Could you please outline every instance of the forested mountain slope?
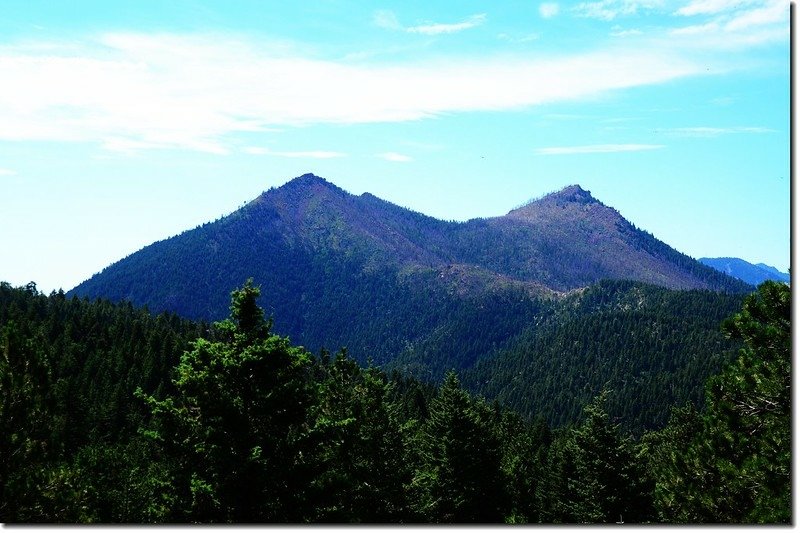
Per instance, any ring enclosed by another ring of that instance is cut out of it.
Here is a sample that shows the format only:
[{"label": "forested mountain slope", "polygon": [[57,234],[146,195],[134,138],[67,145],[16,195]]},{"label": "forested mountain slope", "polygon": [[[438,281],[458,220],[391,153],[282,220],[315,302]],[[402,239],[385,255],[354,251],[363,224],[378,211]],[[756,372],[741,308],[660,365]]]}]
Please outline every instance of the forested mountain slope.
[{"label": "forested mountain slope", "polygon": [[[511,339],[546,301],[603,279],[633,279],[672,288],[697,288],[741,292],[750,287],[700,264],[632,226],[614,211],[577,186],[546,196],[504,216],[458,223],[437,220],[368,195],[355,196],[318,177],[308,174],[266,192],[231,215],[151,245],[110,266],[72,290],[69,294],[129,301],[156,311],[168,310],[190,318],[217,319],[226,315],[229,290],[251,277],[262,289],[267,310],[276,316],[275,329],[311,349],[347,347],[358,361],[371,357],[379,364],[390,360],[405,349],[423,345],[429,348],[426,357],[457,368],[468,366],[493,343]],[[494,332],[492,341],[474,328],[464,328],[455,322],[479,309],[503,310],[513,300],[514,312],[482,313],[483,330]],[[475,348],[464,358],[454,351],[454,342],[435,342],[456,335],[450,340]]]},{"label": "forested mountain slope", "polygon": [[669,406],[690,402],[699,406],[703,397],[700,384],[733,358],[738,345],[723,335],[718,325],[742,306],[743,296],[703,291],[674,291],[635,282],[605,281],[568,296],[547,315],[541,317],[510,343],[465,372],[463,379],[466,387],[490,398],[494,398],[527,416],[544,415],[550,424],[557,426],[576,420],[585,404],[605,389],[608,393],[608,413],[629,430],[637,432],[662,426],[669,416]]}]

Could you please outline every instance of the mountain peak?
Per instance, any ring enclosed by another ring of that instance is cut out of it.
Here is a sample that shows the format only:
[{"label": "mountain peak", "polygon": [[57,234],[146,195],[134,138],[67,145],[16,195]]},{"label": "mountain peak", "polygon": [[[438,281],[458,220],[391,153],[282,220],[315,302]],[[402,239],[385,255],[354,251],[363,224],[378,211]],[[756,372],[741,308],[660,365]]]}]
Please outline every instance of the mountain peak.
[{"label": "mountain peak", "polygon": [[553,201],[557,203],[577,203],[581,204],[598,203],[596,199],[591,195],[590,191],[585,190],[579,184],[573,184],[559,191],[547,195],[538,201]]},{"label": "mountain peak", "polygon": [[335,186],[323,178],[311,173],[306,173],[287,182],[283,187],[294,188],[308,188],[317,185],[321,185],[329,187],[335,187]]},{"label": "mountain peak", "polygon": [[312,173],[307,173],[294,178],[276,189],[272,189],[264,194],[270,194],[272,190],[281,197],[298,199],[321,195],[327,197],[332,193],[338,196],[348,196],[346,192],[334,184]]},{"label": "mountain peak", "polygon": [[592,196],[590,192],[582,188],[580,185],[575,184],[566,187],[561,190],[547,194],[537,199],[532,200],[525,204],[509,212],[508,215],[516,217],[529,217],[537,213],[541,212],[542,208],[557,206],[558,207],[566,207],[567,205],[584,206],[596,204],[602,206],[602,204]]}]

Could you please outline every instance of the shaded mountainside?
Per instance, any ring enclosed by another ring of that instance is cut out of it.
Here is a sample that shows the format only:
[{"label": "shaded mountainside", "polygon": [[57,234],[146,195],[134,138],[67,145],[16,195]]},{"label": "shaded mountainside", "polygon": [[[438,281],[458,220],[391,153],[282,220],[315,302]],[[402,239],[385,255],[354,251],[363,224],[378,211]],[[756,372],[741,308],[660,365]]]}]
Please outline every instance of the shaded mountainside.
[{"label": "shaded mountainside", "polygon": [[759,285],[764,282],[770,280],[788,283],[790,282],[790,275],[770,266],[761,263],[753,264],[738,258],[723,257],[725,258],[700,258],[698,261],[728,275],[743,281],[752,285]]},{"label": "shaded mountainside", "polygon": [[677,289],[707,289],[734,292],[748,291],[751,287],[696,262],[640,230],[576,185],[535,201],[504,216],[458,223],[441,221],[392,204],[367,193],[355,196],[316,176],[307,174],[266,192],[231,215],[151,245],[110,266],[69,293],[145,305],[152,311],[168,310],[190,318],[214,320],[227,316],[229,292],[250,277],[262,288],[262,303],[275,318],[275,329],[312,350],[345,346],[359,362],[371,358],[380,365],[403,353],[405,363],[438,376],[448,368],[467,368],[483,356],[505,346],[532,320],[566,293],[605,279],[630,279]]},{"label": "shaded mountainside", "polygon": [[742,305],[743,296],[702,290],[674,291],[636,282],[608,280],[571,294],[547,314],[541,315],[510,343],[466,371],[463,378],[466,387],[485,396],[498,400],[526,416],[544,415],[550,424],[557,426],[577,420],[583,406],[604,389],[608,389],[608,412],[631,431],[661,427],[666,423],[670,407],[688,401],[700,406],[704,397],[699,385],[708,376],[719,372],[723,365],[733,359],[738,345],[723,335],[719,324]]}]

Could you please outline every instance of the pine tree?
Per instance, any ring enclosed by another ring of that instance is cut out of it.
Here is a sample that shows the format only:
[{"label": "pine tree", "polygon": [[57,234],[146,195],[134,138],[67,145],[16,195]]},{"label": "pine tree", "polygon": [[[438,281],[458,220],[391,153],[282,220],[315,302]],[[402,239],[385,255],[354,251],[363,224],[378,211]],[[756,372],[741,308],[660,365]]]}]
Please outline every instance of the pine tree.
[{"label": "pine tree", "polygon": [[744,345],[737,360],[707,382],[706,407],[699,420],[686,416],[674,417],[669,426],[655,437],[654,471],[658,509],[663,519],[676,522],[749,523],[787,523],[791,521],[791,291],[787,285],[767,281],[745,300],[742,310],[724,323],[723,328],[732,337],[741,339]]},{"label": "pine tree", "polygon": [[325,374],[320,385],[319,401],[316,405],[315,425],[313,431],[320,464],[320,472],[314,483],[316,495],[314,505],[317,515],[314,521],[384,523],[407,521],[408,515],[405,486],[410,482],[411,472],[407,457],[405,433],[399,414],[399,407],[391,401],[393,391],[383,375],[375,368],[362,369],[341,350],[330,364],[323,364]]},{"label": "pine tree", "polygon": [[[52,447],[51,436],[53,420],[51,387],[52,375],[49,360],[43,350],[44,343],[40,337],[28,334],[12,320],[0,328],[0,516],[2,522],[48,521],[50,518],[40,495],[46,482],[49,462],[54,459],[58,448]],[[35,285],[29,284],[26,290],[35,296]]]},{"label": "pine tree", "polygon": [[551,520],[559,522],[588,523],[643,522],[651,517],[651,506],[644,481],[644,473],[637,458],[635,445],[630,437],[620,435],[619,425],[612,422],[604,406],[608,392],[604,391],[585,407],[585,419],[580,425],[567,431],[553,448],[552,457],[555,479],[551,478],[549,500],[553,506]]},{"label": "pine tree", "polygon": [[490,408],[480,401],[473,402],[460,385],[455,373],[449,372],[430,408],[429,416],[422,429],[420,442],[421,462],[413,483],[417,496],[417,509],[425,520],[433,522],[478,523],[501,522],[505,515],[504,505],[506,501],[501,475],[501,452],[496,433],[491,425],[492,413]]},{"label": "pine tree", "polygon": [[227,340],[216,342],[200,339],[182,356],[174,383],[178,393],[162,400],[143,395],[155,418],[155,426],[148,433],[162,443],[165,451],[176,465],[173,483],[177,491],[175,498],[183,503],[183,514],[175,519],[202,522],[295,522],[303,520],[303,502],[309,484],[307,458],[311,453],[304,449],[309,424],[308,411],[312,399],[309,378],[310,355],[302,349],[292,347],[287,339],[270,334],[268,324],[255,304],[260,291],[249,283],[232,294],[232,319],[218,325],[219,335]]}]

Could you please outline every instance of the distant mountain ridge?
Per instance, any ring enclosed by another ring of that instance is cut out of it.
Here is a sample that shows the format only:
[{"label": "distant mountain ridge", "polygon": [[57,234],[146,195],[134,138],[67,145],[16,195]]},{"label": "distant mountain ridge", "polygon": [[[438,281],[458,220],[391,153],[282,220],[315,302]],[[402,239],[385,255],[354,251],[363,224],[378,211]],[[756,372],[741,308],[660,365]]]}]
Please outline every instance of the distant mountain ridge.
[{"label": "distant mountain ridge", "polygon": [[719,271],[755,286],[769,280],[777,281],[786,283],[790,282],[790,275],[763,263],[753,264],[739,258],[725,257],[720,258],[700,258],[698,261]]},{"label": "distant mountain ridge", "polygon": [[[370,194],[353,195],[317,176],[308,173],[263,194],[230,215],[146,247],[117,262],[71,290],[70,294],[143,304],[153,311],[169,310],[189,318],[215,320],[227,316],[230,291],[252,277],[262,288],[262,302],[275,317],[275,329],[310,348],[347,346],[357,359],[371,358],[382,364],[407,349],[423,354],[434,337],[442,339],[449,335],[472,336],[472,355],[456,356],[455,367],[478,356],[487,345],[506,342],[515,330],[536,314],[541,299],[551,299],[605,279],[630,279],[674,289],[707,289],[746,293],[751,287],[689,258],[632,225],[615,210],[601,203],[576,184],[534,201],[503,216],[459,222],[442,221],[387,202]],[[478,319],[474,309],[493,309],[492,315],[483,319],[491,335],[461,330],[454,320]],[[451,357],[432,352],[419,357]]]}]

